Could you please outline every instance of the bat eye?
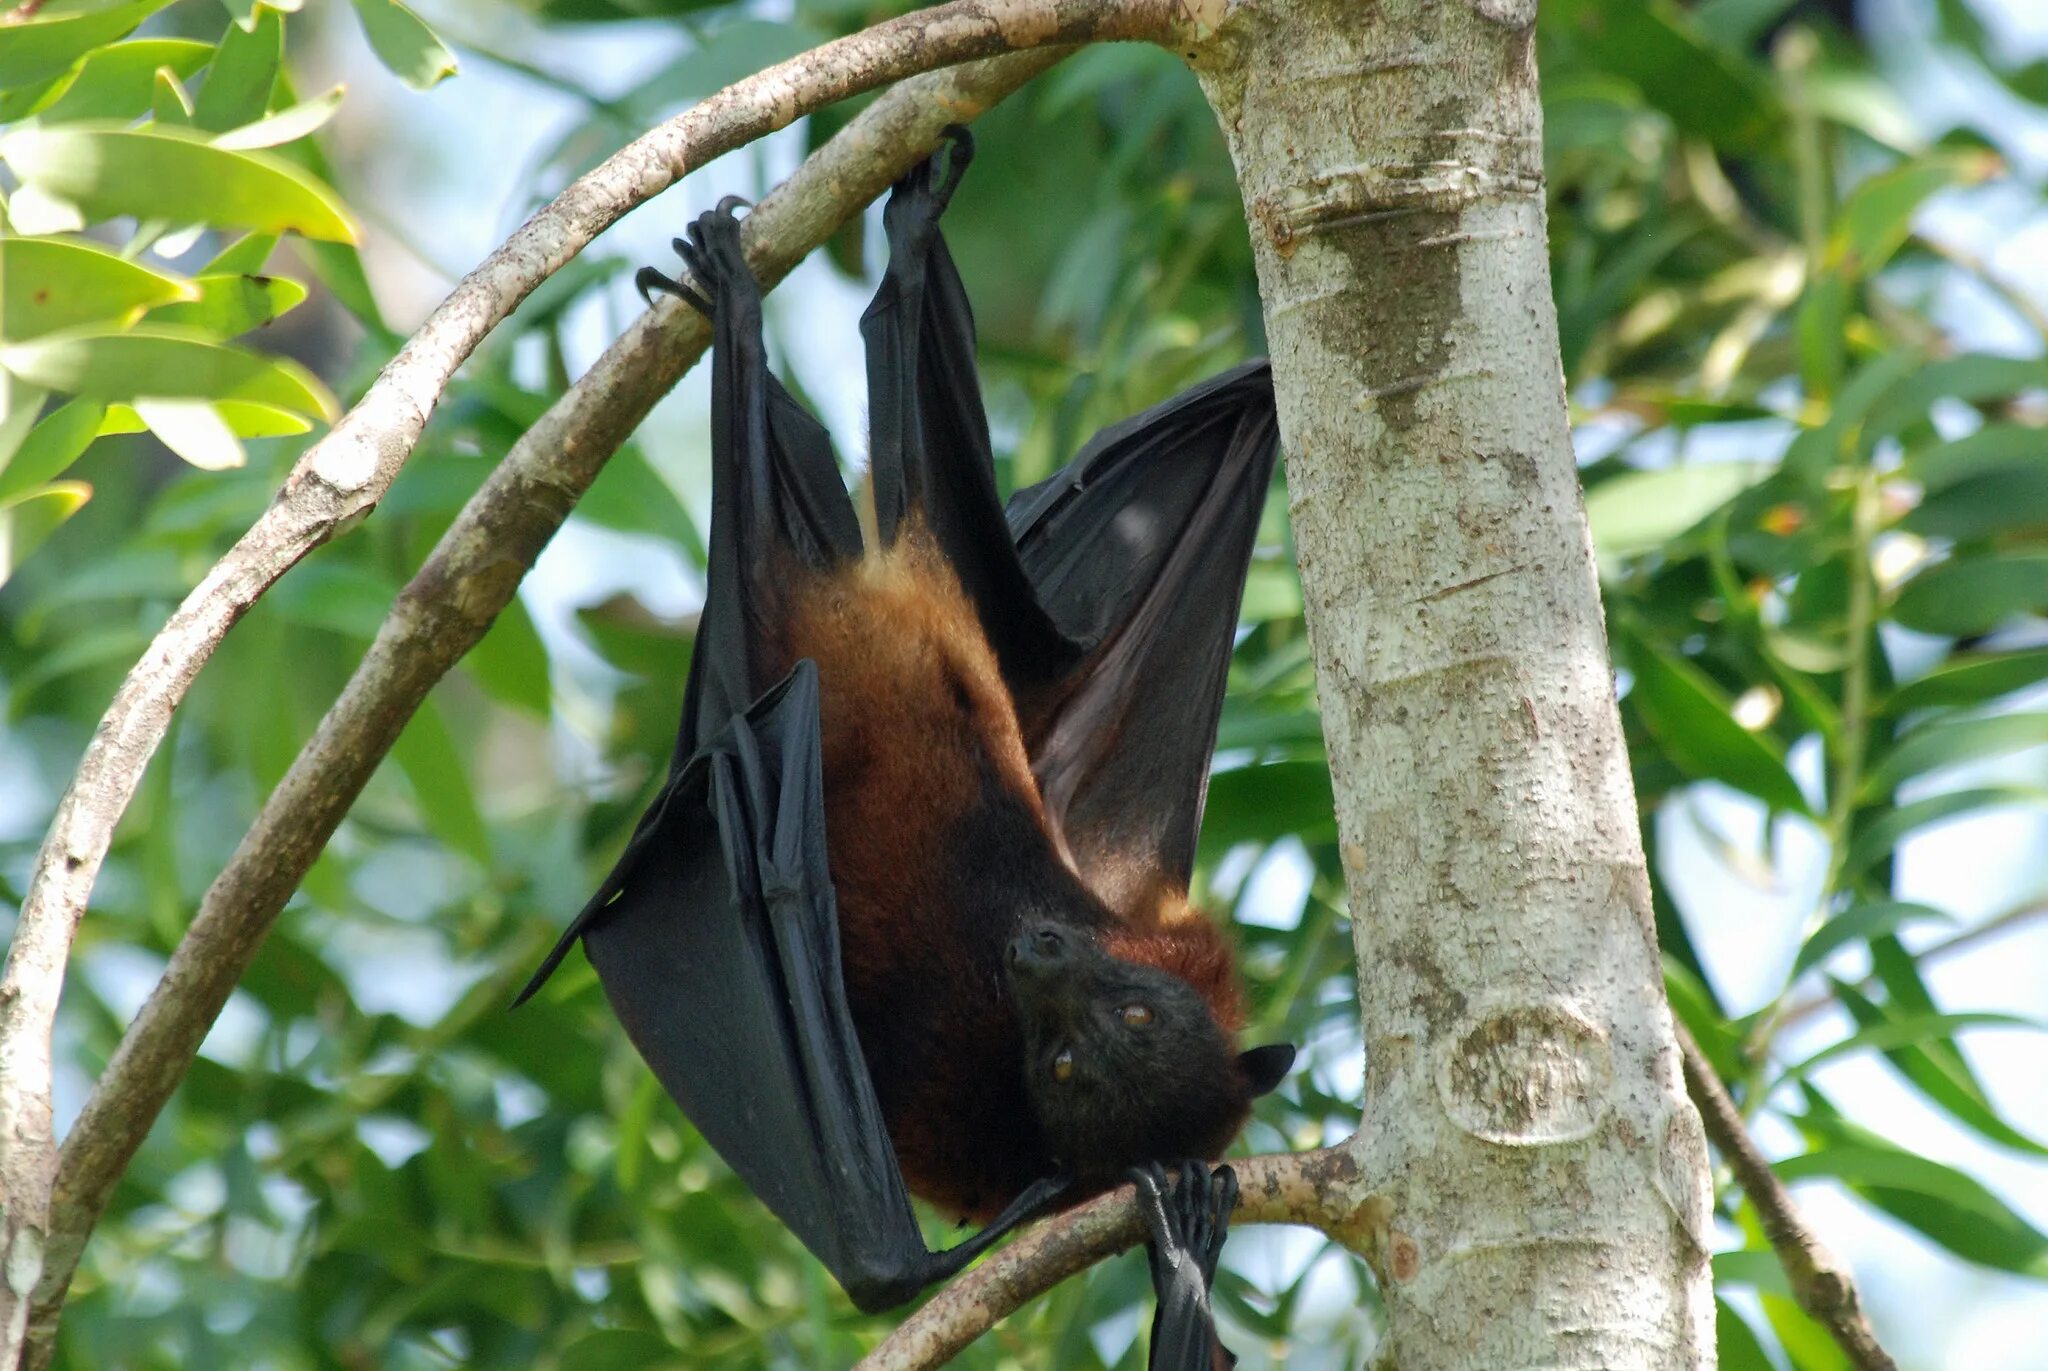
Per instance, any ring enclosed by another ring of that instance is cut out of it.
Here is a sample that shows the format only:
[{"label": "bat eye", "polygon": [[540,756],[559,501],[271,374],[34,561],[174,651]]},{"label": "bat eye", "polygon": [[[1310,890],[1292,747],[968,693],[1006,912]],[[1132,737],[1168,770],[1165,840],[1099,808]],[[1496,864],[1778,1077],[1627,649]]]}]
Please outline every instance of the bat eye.
[{"label": "bat eye", "polygon": [[1126,1026],[1142,1027],[1151,1023],[1154,1017],[1153,1012],[1148,1006],[1137,1003],[1124,1005],[1117,1013]]},{"label": "bat eye", "polygon": [[1074,1072],[1074,1058],[1071,1049],[1062,1048],[1054,1057],[1052,1067],[1052,1075],[1056,1081],[1064,1082],[1070,1079]]}]

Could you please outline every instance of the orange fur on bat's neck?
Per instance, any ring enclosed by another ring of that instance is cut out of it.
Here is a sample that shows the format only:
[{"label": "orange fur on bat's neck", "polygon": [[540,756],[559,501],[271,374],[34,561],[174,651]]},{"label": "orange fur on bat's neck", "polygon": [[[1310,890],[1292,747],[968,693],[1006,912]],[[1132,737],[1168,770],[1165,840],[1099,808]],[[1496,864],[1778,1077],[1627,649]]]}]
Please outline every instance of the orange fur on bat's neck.
[{"label": "orange fur on bat's neck", "polygon": [[825,573],[791,569],[778,589],[786,609],[779,670],[806,656],[818,664],[828,852],[839,909],[843,969],[851,1007],[909,1188],[950,1212],[985,1219],[1047,1167],[1020,1079],[1022,1040],[1005,988],[968,931],[979,910],[962,907],[960,816],[986,812],[992,801],[1013,820],[1007,834],[1038,851],[1084,907],[1098,910],[1101,944],[1111,955],[1179,975],[1200,994],[1227,1035],[1240,1029],[1244,1013],[1231,948],[1223,934],[1175,891],[1154,892],[1127,911],[1099,905],[1060,857],[1034,780],[1014,707],[983,629],[951,566],[915,516],[891,546]]}]

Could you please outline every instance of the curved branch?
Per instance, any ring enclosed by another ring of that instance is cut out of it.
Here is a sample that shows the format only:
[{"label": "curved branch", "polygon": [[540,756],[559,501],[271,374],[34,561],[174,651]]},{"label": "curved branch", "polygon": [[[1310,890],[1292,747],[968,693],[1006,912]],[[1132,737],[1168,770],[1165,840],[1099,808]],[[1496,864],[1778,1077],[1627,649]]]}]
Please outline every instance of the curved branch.
[{"label": "curved branch", "polygon": [[[1195,16],[1175,0],[953,0],[834,41],[731,85],[641,137],[571,184],[463,279],[385,368],[355,408],[298,460],[271,506],[174,611],[119,688],[59,804],[34,868],[0,982],[0,1135],[11,1143],[0,1169],[0,1193],[6,1200],[0,1237],[10,1270],[33,1270],[35,1255],[16,1246],[17,1234],[38,1228],[50,1179],[50,1037],[69,949],[116,826],[188,687],[226,633],[263,592],[309,551],[368,513],[396,477],[450,378],[481,341],[526,295],[612,223],[692,169],[824,106],[920,72],[1016,50],[1111,39],[1169,40],[1189,31]],[[13,1282],[0,1283],[0,1362],[14,1351]]]},{"label": "curved branch", "polygon": [[[36,1291],[30,1364],[46,1363],[59,1310],[83,1245],[118,1181],[282,907],[427,692],[481,638],[548,540],[612,453],[708,346],[709,328],[696,314],[667,301],[641,317],[512,448],[404,589],[342,694],[301,752],[206,895],[158,984],[126,1034],[66,1140],[59,1160],[45,1273]],[[945,125],[971,119],[1065,55],[1063,50],[1039,48],[903,83],[857,117],[749,214],[744,226],[750,261],[766,287],[780,280],[798,261],[932,149]]]},{"label": "curved branch", "polygon": [[1878,1341],[1863,1308],[1851,1270],[1808,1227],[1787,1190],[1747,1132],[1741,1113],[1687,1028],[1674,1016],[1673,1021],[1688,1089],[1699,1111],[1706,1131],[1755,1208],[1766,1237],[1776,1253],[1799,1306],[1829,1333],[1858,1371],[1896,1371],[1896,1364]]},{"label": "curved branch", "polygon": [[[917,1371],[942,1365],[1023,1304],[1085,1268],[1139,1243],[1145,1236],[1128,1185],[1032,1227],[940,1290],[858,1363],[854,1371]],[[1241,1198],[1233,1223],[1294,1223],[1312,1227],[1363,1254],[1363,1239],[1354,1217],[1360,1210],[1355,1139],[1315,1151],[1231,1160],[1240,1180]]]}]

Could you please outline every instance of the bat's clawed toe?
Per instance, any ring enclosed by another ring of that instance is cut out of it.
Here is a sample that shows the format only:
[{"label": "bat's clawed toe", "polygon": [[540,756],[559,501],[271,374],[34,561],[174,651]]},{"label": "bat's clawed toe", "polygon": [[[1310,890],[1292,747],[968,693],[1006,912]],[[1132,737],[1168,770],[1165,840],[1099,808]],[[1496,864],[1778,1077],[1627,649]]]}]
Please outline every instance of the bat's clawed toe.
[{"label": "bat's clawed toe", "polygon": [[708,317],[712,311],[711,303],[690,286],[651,267],[643,267],[635,275],[634,284],[644,303],[652,307],[655,294],[667,294],[683,300]]}]

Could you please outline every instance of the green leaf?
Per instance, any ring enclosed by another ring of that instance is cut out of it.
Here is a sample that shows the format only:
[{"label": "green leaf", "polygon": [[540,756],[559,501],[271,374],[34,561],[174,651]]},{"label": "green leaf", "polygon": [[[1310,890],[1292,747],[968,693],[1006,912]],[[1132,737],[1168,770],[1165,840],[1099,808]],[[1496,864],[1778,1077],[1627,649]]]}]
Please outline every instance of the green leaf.
[{"label": "green leaf", "polygon": [[1718,1365],[1722,1371],[1776,1371],[1754,1330],[1725,1300],[1716,1300],[1716,1316]]},{"label": "green leaf", "polygon": [[471,672],[488,693],[500,701],[545,719],[552,705],[549,660],[543,642],[522,602],[515,598],[502,609],[487,632],[465,659]]},{"label": "green leaf", "polygon": [[1795,958],[1791,973],[1791,980],[1816,966],[1841,947],[1891,933],[1911,922],[1953,920],[1945,912],[1923,904],[1893,901],[1856,905],[1827,920],[1806,939]]},{"label": "green leaf", "polygon": [[141,130],[97,123],[48,128],[24,128],[0,136],[0,154],[27,186],[79,208],[91,222],[126,215],[177,223],[196,223],[269,232],[294,232],[311,238],[353,243],[357,231],[333,192],[296,167],[267,153],[220,150],[191,133],[165,129]]},{"label": "green leaf", "polygon": [[0,41],[0,90],[58,75],[91,50],[112,42],[167,5],[170,0],[52,0],[28,19],[6,26],[4,41]]},{"label": "green leaf", "polygon": [[246,454],[236,436],[212,406],[203,401],[137,399],[133,405],[154,436],[176,455],[197,468],[210,471],[237,468],[245,464]]},{"label": "green leaf", "polygon": [[1947,398],[1976,403],[2005,399],[2020,393],[2048,387],[2048,360],[1983,354],[1972,354],[1928,363],[1888,391],[1872,409],[1864,431],[1864,451],[1868,452],[1879,436],[1894,433],[1924,418],[1936,400]]},{"label": "green leaf", "polygon": [[1586,510],[1604,575],[1611,574],[1619,560],[1660,549],[1725,505],[1734,496],[1774,472],[1774,464],[1758,462],[1714,462],[1627,473],[1604,481],[1586,493]]},{"label": "green leaf", "polygon": [[476,800],[463,759],[439,707],[429,698],[409,722],[392,748],[392,757],[408,779],[426,825],[450,847],[489,867],[491,860],[489,832]]},{"label": "green leaf", "polygon": [[34,487],[0,500],[0,584],[5,584],[15,570],[66,520],[91,497],[91,487],[84,482],[64,481]]},{"label": "green leaf", "polygon": [[47,388],[30,384],[0,369],[0,469],[8,464],[27,440],[48,395]]},{"label": "green leaf", "polygon": [[168,70],[162,69],[156,71],[152,89],[150,110],[154,127],[160,131],[189,129],[194,111],[194,105],[182,81]]},{"label": "green leaf", "polygon": [[227,246],[200,270],[200,276],[223,275],[263,276],[265,266],[278,241],[277,235],[252,233],[243,236]]},{"label": "green leaf", "polygon": [[284,145],[309,136],[325,125],[338,110],[345,92],[343,87],[337,86],[326,94],[300,103],[219,134],[212,140],[214,147],[231,150],[250,150]]},{"label": "green leaf", "polygon": [[1998,158],[1979,150],[1926,157],[1869,177],[1857,185],[1838,210],[1824,265],[1828,271],[1857,279],[1869,277],[1888,262],[1911,234],[1913,215],[1930,196],[1949,187],[1979,183],[2000,171]]},{"label": "green leaf", "polygon": [[0,302],[0,342],[16,342],[91,323],[125,327],[148,308],[170,301],[197,299],[197,289],[178,278],[133,263],[96,244],[73,239],[12,237],[0,238],[0,276],[9,286]]},{"label": "green leaf", "polygon": [[1568,37],[1571,44],[1591,59],[1579,65],[1611,71],[1632,81],[1643,99],[1690,133],[1735,151],[1755,147],[1783,115],[1773,92],[1745,62],[1704,41],[1677,7],[1653,1],[1615,6],[1596,0],[1553,0],[1539,11],[1544,28]]},{"label": "green leaf", "polygon": [[1824,423],[1799,435],[1787,450],[1782,465],[1790,478],[1811,488],[1819,487],[1832,467],[1849,456],[1852,439],[1861,432],[1872,411],[1926,367],[1924,357],[1914,348],[1901,346],[1876,355],[1861,366],[1844,385]]},{"label": "green leaf", "polygon": [[1899,1018],[1858,1032],[1825,1047],[1784,1069],[1776,1082],[1781,1085],[1804,1076],[1833,1061],[1864,1051],[1889,1051],[1908,1046],[1919,1046],[1931,1040],[1949,1041],[1961,1028],[1994,1027],[2042,1031],[2041,1023],[2019,1016],[1997,1013],[1935,1013]]},{"label": "green leaf", "polygon": [[385,578],[363,566],[329,557],[305,562],[279,581],[266,598],[266,603],[290,622],[315,627],[366,641],[374,637],[395,598],[395,588]]},{"label": "green leaf", "polygon": [[1855,832],[1842,862],[1845,875],[1856,875],[1889,855],[1904,838],[1921,828],[1995,808],[2039,805],[2048,800],[2048,792],[2037,788],[2014,786],[1973,787],[1930,796],[1904,805],[1870,811],[1858,816]]},{"label": "green leaf", "polygon": [[1918,449],[1904,458],[1900,474],[1920,483],[1930,493],[1971,477],[2023,469],[2032,469],[2048,463],[2048,430],[2024,425],[1993,423],[1955,440]]},{"label": "green leaf", "polygon": [[1703,981],[1667,951],[1662,967],[1667,996],[1673,1011],[1690,1031],[1716,1071],[1726,1079],[1739,1079],[1746,1071],[1741,1043]]},{"label": "green leaf", "polygon": [[2048,713],[2015,713],[1963,719],[1941,717],[1904,735],[1888,752],[1880,752],[1864,783],[1861,796],[1869,800],[1891,793],[1902,781],[1934,770],[2048,744]]},{"label": "green leaf", "polygon": [[418,90],[429,90],[443,79],[456,73],[459,66],[454,56],[427,24],[398,0],[352,0],[368,42],[381,63],[408,86]]},{"label": "green leaf", "polygon": [[1334,807],[1328,769],[1322,762],[1275,762],[1218,772],[1212,777],[1201,834],[1202,851],[1213,856],[1244,842],[1269,843],[1291,835],[1310,843],[1335,839]]},{"label": "green leaf", "polygon": [[87,400],[72,400],[40,419],[10,459],[0,464],[0,502],[55,479],[77,459],[97,436],[105,407]]},{"label": "green leaf", "polygon": [[1720,781],[1752,795],[1775,809],[1803,814],[1810,812],[1805,798],[1791,777],[1774,742],[1741,726],[1732,716],[1729,703],[1717,685],[1689,663],[1662,651],[1640,632],[1625,626],[1616,637],[1625,644],[1633,682],[1626,702],[1663,746],[1669,759],[1687,776]]},{"label": "green leaf", "polygon": [[193,75],[213,57],[213,45],[179,38],[151,38],[126,41],[92,51],[85,59],[75,76],[53,102],[39,112],[47,123],[71,123],[90,120],[131,120],[149,112],[157,69],[167,69],[180,79]]},{"label": "green leaf", "polygon": [[333,397],[315,377],[294,362],[215,342],[196,332],[145,325],[121,334],[63,334],[0,349],[0,364],[13,374],[49,388],[100,400],[169,399],[246,400],[331,419],[338,413]]},{"label": "green leaf", "polygon": [[1294,566],[1261,561],[1253,563],[1248,570],[1243,594],[1240,603],[1240,618],[1242,622],[1254,624],[1299,619],[1303,612],[1299,578]]},{"label": "green leaf", "polygon": [[[1962,1123],[1989,1140],[2034,1156],[2048,1156],[2048,1149],[2005,1121],[1997,1112],[1952,1042],[1939,1041],[1885,1050],[1886,1060],[1927,1098]],[[1902,1002],[1882,1007],[1845,982],[1832,981],[1833,994],[1861,1029],[1870,1029],[1932,1011],[1930,1005]],[[1882,965],[1882,941],[1873,945],[1874,958]]]},{"label": "green leaf", "polygon": [[1916,710],[1984,703],[2048,679],[2048,648],[2006,653],[1959,654],[1950,658],[1929,673],[1897,689],[1881,702],[1881,713],[1896,718]]},{"label": "green leaf", "polygon": [[2048,461],[2040,461],[2027,466],[1965,478],[1932,493],[1897,522],[1900,528],[1919,535],[1959,541],[1993,536],[2048,525]]},{"label": "green leaf", "polygon": [[597,604],[580,607],[576,612],[579,624],[591,635],[602,658],[614,668],[653,680],[680,680],[687,671],[694,631],[694,622],[661,620],[629,593],[618,593]]},{"label": "green leaf", "polygon": [[1956,557],[1923,570],[1899,589],[1891,616],[1902,626],[1922,632],[1962,637],[1987,633],[2011,618],[2048,609],[2048,553]]},{"label": "green leaf", "polygon": [[282,15],[276,10],[259,2],[246,22],[231,23],[226,30],[193,111],[193,125],[202,131],[217,134],[261,118],[268,106],[282,63],[284,37]]},{"label": "green leaf", "polygon": [[242,438],[295,436],[311,431],[311,422],[298,414],[263,403],[235,400],[214,401],[212,407],[235,435]]},{"label": "green leaf", "polygon": [[614,454],[573,513],[601,526],[623,532],[650,534],[690,550],[695,541],[693,524],[672,491],[636,447],[628,446]]},{"label": "green leaf", "polygon": [[306,287],[290,278],[253,275],[210,274],[192,278],[196,298],[150,311],[150,324],[182,326],[218,338],[231,338],[266,324],[301,303],[307,296]]},{"label": "green leaf", "polygon": [[1775,1163],[1773,1169],[1787,1182],[1824,1177],[1841,1181],[1958,1256],[1995,1268],[2033,1276],[2048,1276],[2048,1239],[1974,1178],[1934,1160],[1883,1146],[1833,1145]]}]

